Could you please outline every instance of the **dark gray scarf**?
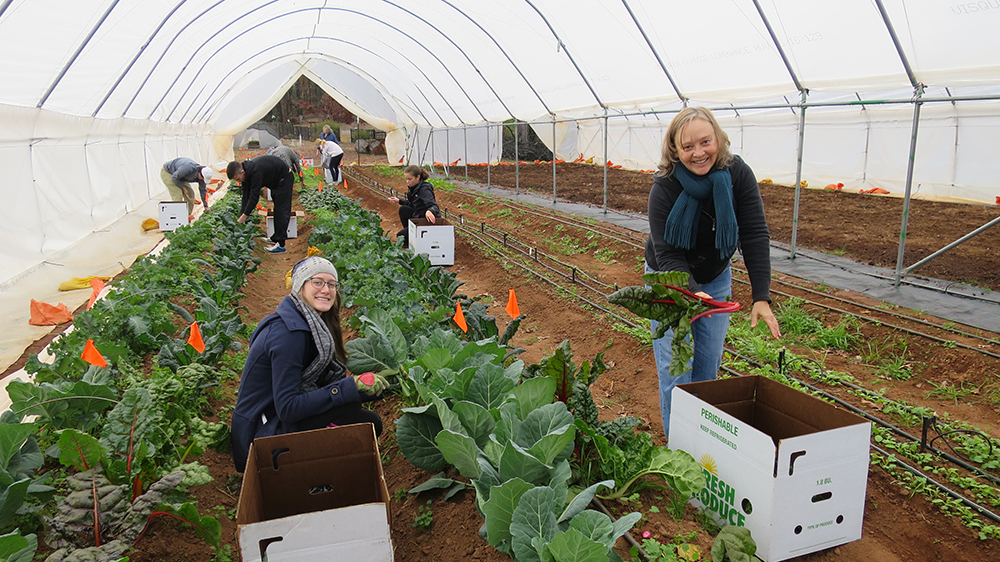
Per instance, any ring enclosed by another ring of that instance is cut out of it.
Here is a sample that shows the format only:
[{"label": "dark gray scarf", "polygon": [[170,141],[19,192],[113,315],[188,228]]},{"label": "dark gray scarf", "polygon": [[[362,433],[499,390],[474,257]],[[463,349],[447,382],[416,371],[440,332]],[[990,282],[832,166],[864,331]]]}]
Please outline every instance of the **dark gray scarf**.
[{"label": "dark gray scarf", "polygon": [[312,307],[297,293],[291,293],[290,296],[293,302],[306,321],[312,334],[318,353],[317,357],[307,366],[302,375],[300,390],[304,392],[313,391],[330,383],[343,378],[346,374],[346,368],[336,357],[333,337],[328,327],[321,317],[317,310]]}]

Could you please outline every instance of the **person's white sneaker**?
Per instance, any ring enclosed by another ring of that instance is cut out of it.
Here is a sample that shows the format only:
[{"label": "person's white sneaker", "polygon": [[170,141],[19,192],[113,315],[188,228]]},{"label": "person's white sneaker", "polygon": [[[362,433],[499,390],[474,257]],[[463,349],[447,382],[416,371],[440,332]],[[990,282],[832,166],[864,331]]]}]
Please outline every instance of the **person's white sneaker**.
[{"label": "person's white sneaker", "polygon": [[270,253],[283,253],[287,251],[285,247],[275,242],[274,246],[264,249]]}]

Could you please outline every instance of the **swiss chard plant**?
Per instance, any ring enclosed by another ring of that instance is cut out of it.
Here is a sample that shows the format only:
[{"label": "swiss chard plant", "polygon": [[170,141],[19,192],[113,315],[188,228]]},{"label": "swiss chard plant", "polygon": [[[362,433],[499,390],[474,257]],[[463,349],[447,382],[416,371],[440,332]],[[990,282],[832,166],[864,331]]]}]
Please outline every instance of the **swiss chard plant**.
[{"label": "swiss chard plant", "polygon": [[573,361],[573,356],[568,340],[562,342],[552,354],[526,370],[530,375],[546,377],[556,382],[556,397],[566,403],[575,418],[577,451],[573,461],[586,482],[608,480],[614,483],[600,498],[615,499],[639,488],[651,485],[646,476],[659,477],[685,501],[705,486],[705,478],[700,466],[686,452],[655,446],[649,434],[634,430],[642,421],[630,416],[598,421],[598,412],[589,388],[599,375],[607,370],[600,353],[590,362],[584,360],[578,368]]},{"label": "swiss chard plant", "polygon": [[689,370],[688,363],[693,356],[693,345],[686,339],[691,331],[690,324],[697,317],[709,311],[711,307],[699,297],[682,288],[688,286],[689,274],[681,272],[651,272],[643,275],[643,281],[648,285],[624,287],[608,296],[608,301],[624,307],[641,317],[656,320],[659,324],[651,337],[658,339],[666,335],[667,330],[673,329],[673,338],[671,343],[673,355],[669,370],[671,376],[679,376]]}]

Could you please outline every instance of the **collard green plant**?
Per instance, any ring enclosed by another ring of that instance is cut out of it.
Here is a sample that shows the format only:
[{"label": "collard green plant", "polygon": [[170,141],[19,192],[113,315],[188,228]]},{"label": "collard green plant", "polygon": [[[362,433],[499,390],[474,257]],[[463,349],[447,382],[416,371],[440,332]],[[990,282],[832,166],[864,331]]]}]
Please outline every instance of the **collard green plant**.
[{"label": "collard green plant", "polygon": [[8,527],[29,496],[44,501],[50,499],[55,489],[47,485],[48,477],[36,477],[35,470],[42,466],[43,462],[42,454],[33,434],[37,431],[38,425],[30,423],[17,423],[17,419],[5,413],[4,419],[0,421],[0,529]]},{"label": "collard green plant", "polygon": [[407,358],[407,344],[406,339],[390,314],[382,309],[373,309],[364,314],[357,316],[361,324],[361,332],[363,336],[347,342],[348,361],[347,368],[354,373],[374,372],[395,373]]},{"label": "collard green plant", "polygon": [[652,337],[658,339],[664,337],[668,329],[673,329],[672,351],[673,355],[669,371],[672,376],[680,376],[688,370],[687,364],[693,355],[693,345],[685,340],[690,333],[690,323],[698,315],[709,310],[709,306],[682,288],[688,286],[689,274],[681,272],[651,272],[643,275],[643,280],[648,286],[633,286],[622,288],[608,296],[609,302],[626,308],[641,317],[655,320],[659,323]]},{"label": "collard green plant", "polygon": [[12,401],[11,410],[18,416],[32,415],[37,416],[36,422],[54,429],[73,428],[89,431],[97,427],[101,422],[101,414],[118,403],[117,393],[111,386],[111,377],[109,368],[92,367],[85,372],[80,380],[63,380],[56,382],[35,384],[18,381],[11,381],[6,389]]},{"label": "collard green plant", "polygon": [[744,527],[728,526],[721,530],[714,540],[711,550],[712,560],[720,562],[751,562],[755,560],[756,544],[751,535],[750,531]]},{"label": "collard green plant", "polygon": [[22,536],[17,528],[12,532],[0,536],[0,562],[31,562],[31,561],[38,547],[36,535],[30,534]]}]

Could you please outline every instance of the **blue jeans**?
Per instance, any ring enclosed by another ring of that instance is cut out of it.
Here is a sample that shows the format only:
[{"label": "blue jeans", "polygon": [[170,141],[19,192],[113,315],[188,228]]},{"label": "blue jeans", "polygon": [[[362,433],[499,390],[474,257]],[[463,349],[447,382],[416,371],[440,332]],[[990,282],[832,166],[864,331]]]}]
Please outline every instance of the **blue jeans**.
[{"label": "blue jeans", "polygon": [[[694,339],[694,355],[688,365],[692,369],[677,378],[669,374],[669,367],[672,357],[671,344],[674,330],[668,330],[663,338],[653,340],[653,348],[658,374],[661,415],[665,435],[669,438],[669,422],[671,407],[671,393],[675,385],[716,379],[720,367],[724,343],[729,323],[729,314],[715,314],[708,317],[702,317],[691,326]],[[731,270],[728,266],[722,273],[708,283],[702,284],[702,290],[710,295],[716,300],[724,300],[732,294],[731,279]],[[651,329],[655,332],[658,322],[651,319]],[[645,269],[647,273],[652,271],[647,265]],[[687,339],[691,342],[691,334]]]}]

